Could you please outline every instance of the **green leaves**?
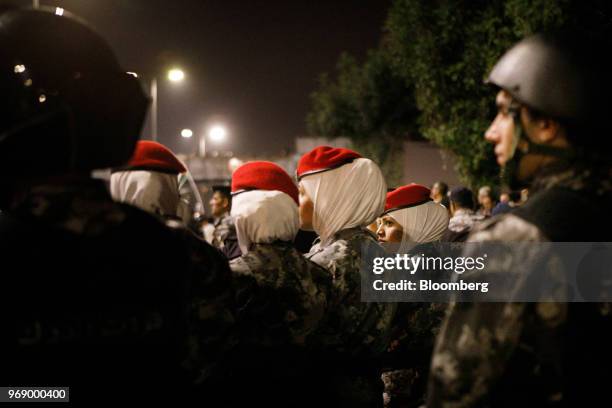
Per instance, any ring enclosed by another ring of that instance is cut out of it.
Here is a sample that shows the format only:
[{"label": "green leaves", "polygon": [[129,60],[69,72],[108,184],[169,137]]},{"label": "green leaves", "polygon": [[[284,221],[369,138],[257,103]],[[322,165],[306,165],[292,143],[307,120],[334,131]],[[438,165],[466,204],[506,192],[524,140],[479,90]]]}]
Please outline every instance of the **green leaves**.
[{"label": "green leaves", "polygon": [[611,17],[594,5],[586,6],[577,0],[394,0],[383,28],[385,36],[379,48],[370,52],[362,64],[346,53],[339,58],[334,80],[323,74],[318,89],[311,95],[312,109],[307,119],[310,132],[321,136],[348,136],[365,149],[372,150],[383,168],[402,167],[401,157],[392,157],[376,145],[381,143],[392,144],[396,150],[406,138],[425,137],[457,156],[459,174],[465,183],[473,187],[484,184],[496,184],[499,171],[492,153],[492,148],[482,137],[493,117],[495,92],[483,82],[496,61],[517,41],[533,33],[567,27],[585,27],[594,32],[609,31]]},{"label": "green leaves", "polygon": [[459,174],[465,183],[474,187],[483,184],[496,183],[498,171],[492,152],[492,148],[482,137],[494,115],[494,92],[482,83],[496,61],[512,44],[534,31],[552,28],[554,24],[561,24],[565,2],[513,0],[508,1],[410,0],[396,0],[389,13],[386,26],[389,37],[388,45],[394,69],[409,83],[413,85],[419,113],[420,132],[426,138],[457,156]]},{"label": "green leaves", "polygon": [[392,68],[388,55],[384,49],[369,51],[365,62],[361,65],[350,55],[342,54],[337,63],[335,80],[331,81],[326,73],[320,77],[318,89],[311,94],[312,109],[307,118],[308,130],[313,134],[334,137],[343,136],[351,138],[360,152],[378,162],[381,166],[389,184],[400,184],[402,174],[401,155],[404,140],[411,134],[416,134],[417,113],[412,91],[401,76]]}]

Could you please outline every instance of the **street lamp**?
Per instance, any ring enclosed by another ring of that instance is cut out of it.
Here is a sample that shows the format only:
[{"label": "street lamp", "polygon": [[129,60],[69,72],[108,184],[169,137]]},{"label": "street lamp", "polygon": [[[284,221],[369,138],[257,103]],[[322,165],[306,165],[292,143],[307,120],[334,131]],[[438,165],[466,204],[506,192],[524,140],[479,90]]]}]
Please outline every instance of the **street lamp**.
[{"label": "street lamp", "polygon": [[168,79],[172,82],[179,82],[183,80],[185,76],[184,71],[181,71],[183,70],[176,68],[172,68],[174,69],[169,70],[167,76]]},{"label": "street lamp", "polygon": [[243,161],[235,157],[232,157],[228,162],[228,167],[231,173],[232,173],[239,167],[243,164]]},{"label": "street lamp", "polygon": [[191,138],[193,135],[193,131],[190,129],[189,129],[185,128],[187,129],[182,129],[181,134],[182,137],[185,138]]},{"label": "street lamp", "polygon": [[[151,128],[152,140],[157,142],[158,136],[158,91],[157,78],[154,76],[151,81],[150,87],[151,107]],[[178,68],[174,68],[169,70],[167,74],[167,78],[172,82],[181,82],[185,77],[185,72]]]},{"label": "street lamp", "polygon": [[223,141],[225,138],[227,133],[226,128],[221,125],[215,125],[210,128],[209,132],[209,136],[212,141],[219,142]]},{"label": "street lamp", "polygon": [[206,135],[206,132],[201,136],[199,146],[199,152],[202,157],[206,157],[206,145],[207,139],[206,141],[207,135],[212,142],[218,143],[224,141],[227,135],[227,129],[222,125],[218,124],[210,127]]}]

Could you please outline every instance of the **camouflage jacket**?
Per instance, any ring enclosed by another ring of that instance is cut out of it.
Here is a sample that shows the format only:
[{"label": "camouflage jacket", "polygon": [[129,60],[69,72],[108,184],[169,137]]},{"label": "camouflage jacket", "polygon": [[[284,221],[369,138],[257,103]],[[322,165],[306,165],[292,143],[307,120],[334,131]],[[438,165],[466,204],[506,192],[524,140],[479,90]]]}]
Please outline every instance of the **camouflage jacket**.
[{"label": "camouflage jacket", "polygon": [[213,235],[213,245],[217,247],[222,247],[225,240],[229,238],[231,239],[236,237],[236,234],[234,225],[233,220],[229,213],[226,213],[220,217],[215,218],[213,225],[215,227],[215,231]]},{"label": "camouflage jacket", "polygon": [[364,229],[360,228],[354,228],[341,231],[335,234],[331,243],[324,248],[317,242],[305,256],[324,268],[331,274],[333,286],[328,312],[325,321],[317,334],[317,339],[324,347],[334,349],[339,352],[354,355],[377,355],[386,349],[389,338],[392,321],[396,310],[396,305],[392,303],[361,302],[361,280],[362,246],[367,245],[380,248],[381,255],[384,251],[373,235]]},{"label": "camouflage jacket", "polygon": [[[444,303],[414,302],[402,302],[398,304],[389,346],[383,357],[383,372],[381,376],[384,386],[383,398],[385,407],[413,407],[420,406],[423,402],[433,347],[436,336],[439,331],[446,307]],[[430,257],[441,256],[436,244],[426,243],[413,247],[410,252],[414,254],[426,254]],[[433,274],[432,270],[427,272]]]},{"label": "camouflage jacket", "polygon": [[219,249],[229,260],[233,259],[241,255],[241,252],[238,243],[237,236],[233,219],[229,213],[225,213],[222,217],[216,218],[213,224],[215,228],[213,234],[212,245]]},{"label": "camouflage jacket", "polygon": [[475,214],[472,210],[462,208],[458,209],[450,219],[448,229],[454,232],[459,232],[464,230],[468,230],[472,229],[477,222],[484,220],[484,216]]},{"label": "camouflage jacket", "polygon": [[[612,321],[609,306],[595,303],[555,303],[544,301],[529,303],[451,303],[436,342],[429,379],[427,407],[441,407],[590,406],[607,391],[604,378],[609,378],[611,329]],[[587,242],[610,241],[610,217],[607,213],[612,202],[610,178],[594,176],[589,169],[567,168],[546,173],[535,182],[529,202],[513,213],[486,220],[471,233],[469,242],[497,242],[501,245],[514,244],[506,256],[490,259],[485,271],[465,273],[462,278],[479,280],[486,273],[511,277],[501,289],[512,293],[525,285],[533,269],[543,267],[551,281],[556,280],[554,260],[532,243],[551,241],[568,241]]]},{"label": "camouflage jacket", "polygon": [[380,356],[387,347],[396,307],[394,303],[361,302],[361,284],[362,250],[366,246],[368,255],[379,254],[383,257],[384,251],[373,235],[365,229],[353,228],[338,232],[333,238],[331,243],[324,248],[317,242],[305,256],[325,268],[332,278],[331,294],[326,315],[319,329],[312,335],[312,344],[327,357],[323,359],[319,376],[322,380],[318,387],[326,397],[325,404],[332,406],[371,407],[381,405],[382,401],[383,384],[380,378]]},{"label": "camouflage jacket", "polygon": [[7,373],[20,383],[51,383],[59,378],[86,389],[101,381],[121,387],[147,388],[166,382],[169,390],[174,385],[182,387],[207,375],[228,346],[227,337],[233,324],[233,298],[230,273],[227,263],[218,251],[176,224],[169,228],[153,216],[131,206],[113,202],[102,181],[83,180],[68,184],[44,185],[33,188],[7,205],[0,217],[0,244],[5,282],[1,299],[14,310],[6,319],[8,328],[4,334],[4,343],[11,352],[11,359],[3,359]]},{"label": "camouflage jacket", "polygon": [[225,381],[212,391],[225,397],[223,406],[315,406],[324,399],[317,401],[321,368],[309,345],[309,336],[318,327],[326,309],[331,280],[328,273],[317,265],[307,260],[294,248],[292,243],[277,242],[269,244],[253,244],[248,252],[230,262],[237,312],[235,336],[239,341],[224,360]]},{"label": "camouflage jacket", "polygon": [[238,323],[240,327],[242,341],[267,347],[288,344],[305,346],[307,337],[318,327],[326,309],[330,285],[330,280],[326,271],[303,257],[290,243],[278,242],[270,244],[253,244],[248,253],[234,259],[230,263],[235,291]]}]

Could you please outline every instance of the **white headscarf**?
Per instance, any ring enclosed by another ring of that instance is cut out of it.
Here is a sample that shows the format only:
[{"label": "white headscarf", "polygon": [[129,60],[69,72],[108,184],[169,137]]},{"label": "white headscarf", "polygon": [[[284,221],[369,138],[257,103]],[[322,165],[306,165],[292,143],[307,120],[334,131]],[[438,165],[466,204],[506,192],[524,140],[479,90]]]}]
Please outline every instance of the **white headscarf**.
[{"label": "white headscarf", "polygon": [[442,205],[433,201],[429,201],[423,204],[390,212],[388,215],[395,219],[403,228],[402,240],[400,248],[403,250],[408,248],[410,243],[425,243],[439,241],[449,225],[449,215],[447,209]]},{"label": "white headscarf", "polygon": [[124,171],[116,172],[111,175],[110,187],[111,195],[115,201],[126,203],[140,208],[150,213],[164,217],[177,217],[177,213],[180,199],[177,175],[151,171],[138,170],[134,171]]},{"label": "white headscarf", "polygon": [[298,206],[290,196],[282,192],[276,191],[253,190],[241,193],[235,196],[232,201],[231,217],[233,217],[240,248],[243,254],[247,253],[252,243],[271,243],[275,241],[293,241],[299,228]]},{"label": "white headscarf", "polygon": [[359,226],[365,226],[370,224],[383,212],[386,196],[386,183],[380,169],[372,160],[361,158],[335,169],[306,176],[300,182],[306,193],[314,203],[313,217],[313,227],[320,237],[322,247],[327,246],[334,234],[342,230]]}]

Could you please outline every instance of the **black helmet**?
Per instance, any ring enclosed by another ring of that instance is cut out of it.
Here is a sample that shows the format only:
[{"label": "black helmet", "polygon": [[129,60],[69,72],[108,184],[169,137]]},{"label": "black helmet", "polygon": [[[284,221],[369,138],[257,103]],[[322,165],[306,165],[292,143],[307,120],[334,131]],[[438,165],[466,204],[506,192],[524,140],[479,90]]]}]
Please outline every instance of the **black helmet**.
[{"label": "black helmet", "polygon": [[81,171],[121,165],[130,158],[138,138],[147,108],[147,99],[138,80],[122,70],[113,52],[105,41],[84,22],[65,12],[61,17],[48,10],[13,9],[0,13],[0,118],[0,176],[6,176],[17,171],[21,174],[49,174],[71,171]]}]

